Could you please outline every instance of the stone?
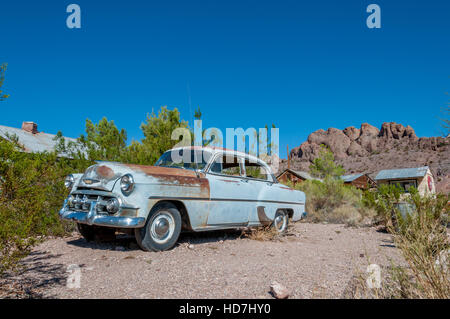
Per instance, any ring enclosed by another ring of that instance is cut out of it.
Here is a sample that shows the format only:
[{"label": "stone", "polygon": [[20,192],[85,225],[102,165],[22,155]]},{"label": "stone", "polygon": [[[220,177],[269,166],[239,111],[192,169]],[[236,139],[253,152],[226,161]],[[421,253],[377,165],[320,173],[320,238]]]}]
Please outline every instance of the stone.
[{"label": "stone", "polygon": [[277,299],[286,299],[289,297],[290,293],[290,291],[285,287],[279,283],[275,281],[270,285],[270,290],[273,296]]}]

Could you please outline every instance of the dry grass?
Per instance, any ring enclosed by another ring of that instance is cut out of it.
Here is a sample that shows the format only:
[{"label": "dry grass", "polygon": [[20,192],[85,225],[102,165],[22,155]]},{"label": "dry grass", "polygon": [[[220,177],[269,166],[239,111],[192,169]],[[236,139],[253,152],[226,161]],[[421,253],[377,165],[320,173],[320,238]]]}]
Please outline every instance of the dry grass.
[{"label": "dry grass", "polygon": [[384,270],[385,275],[382,279],[382,287],[377,289],[369,289],[365,283],[366,275],[360,275],[354,290],[356,298],[388,298],[429,299],[450,299],[450,245],[446,219],[442,218],[448,214],[447,196],[425,197],[413,194],[411,201],[416,206],[416,211],[411,215],[405,218],[398,217],[398,227],[388,227],[388,231],[392,234],[395,244],[401,251],[407,266],[400,266],[392,263],[390,267]]},{"label": "dry grass", "polygon": [[287,231],[283,233],[278,233],[277,230],[270,226],[264,226],[260,227],[244,229],[242,232],[241,237],[243,238],[247,238],[252,240],[261,241],[279,241],[283,239],[283,237],[290,236],[294,236],[294,234],[292,234],[291,229],[288,225],[288,227]]}]

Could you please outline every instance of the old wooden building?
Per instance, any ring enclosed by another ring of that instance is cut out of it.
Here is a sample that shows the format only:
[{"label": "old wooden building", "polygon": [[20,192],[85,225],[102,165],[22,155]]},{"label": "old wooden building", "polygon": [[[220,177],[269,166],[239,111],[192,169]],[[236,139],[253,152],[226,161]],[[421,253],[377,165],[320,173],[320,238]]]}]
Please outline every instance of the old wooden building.
[{"label": "old wooden building", "polygon": [[360,173],[358,174],[353,174],[341,176],[341,178],[344,182],[344,184],[349,185],[351,185],[359,189],[363,189],[363,190],[376,187],[376,183],[368,174]]},{"label": "old wooden building", "polygon": [[307,180],[321,180],[311,176],[308,172],[302,171],[293,170],[289,168],[285,169],[282,173],[277,176],[277,179],[281,182],[286,183],[287,181],[291,181],[294,185],[300,182]]},{"label": "old wooden building", "polygon": [[407,193],[410,187],[414,187],[418,189],[419,193],[423,195],[428,194],[433,194],[436,192],[434,178],[432,173],[428,166],[422,166],[424,167],[410,168],[392,169],[384,170],[380,171],[375,178],[378,185],[383,184],[396,184],[403,188]]}]

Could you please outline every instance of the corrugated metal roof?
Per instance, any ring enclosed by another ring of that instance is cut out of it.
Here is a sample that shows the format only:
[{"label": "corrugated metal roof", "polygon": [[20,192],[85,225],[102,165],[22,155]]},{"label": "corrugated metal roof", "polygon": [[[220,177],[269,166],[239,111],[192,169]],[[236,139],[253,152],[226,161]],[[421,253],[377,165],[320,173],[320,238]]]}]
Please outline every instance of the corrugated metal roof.
[{"label": "corrugated metal roof", "polygon": [[302,171],[290,170],[300,177],[306,180],[312,180],[315,178],[311,176],[308,172]]},{"label": "corrugated metal roof", "polygon": [[[0,125],[0,137],[7,139],[7,135],[13,135],[17,136],[20,144],[24,146],[26,152],[42,152],[46,151],[50,152],[53,151],[57,143],[54,139],[56,135],[41,132],[34,134],[28,132],[18,128],[9,127]],[[64,137],[66,142],[72,141],[76,143],[76,139],[72,138]],[[67,157],[67,154],[59,154],[60,156]]]},{"label": "corrugated metal roof", "polygon": [[421,177],[425,176],[426,173],[429,168],[428,166],[422,166],[424,167],[412,168],[393,169],[385,170],[381,170],[377,175],[374,180],[396,179],[407,178],[414,178]]},{"label": "corrugated metal roof", "polygon": [[359,174],[355,174],[345,175],[341,176],[341,179],[345,182],[351,182],[365,174],[360,173]]},{"label": "corrugated metal roof", "polygon": [[289,169],[287,169],[278,175],[279,178],[284,172],[289,171],[294,174],[306,180],[317,180],[321,181],[321,179],[317,178],[315,178],[308,173],[309,172],[304,171],[300,171]]}]

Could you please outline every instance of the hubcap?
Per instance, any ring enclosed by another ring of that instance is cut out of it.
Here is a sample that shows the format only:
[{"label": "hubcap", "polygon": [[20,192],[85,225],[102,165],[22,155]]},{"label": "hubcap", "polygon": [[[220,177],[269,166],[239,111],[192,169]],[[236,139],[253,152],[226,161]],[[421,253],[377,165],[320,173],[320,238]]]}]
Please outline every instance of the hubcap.
[{"label": "hubcap", "polygon": [[283,231],[286,225],[286,220],[285,215],[278,215],[275,219],[274,221],[276,229],[279,231]]},{"label": "hubcap", "polygon": [[151,226],[151,235],[153,240],[158,243],[162,244],[168,241],[172,237],[175,227],[175,222],[171,214],[164,212],[160,212],[154,219]]}]

